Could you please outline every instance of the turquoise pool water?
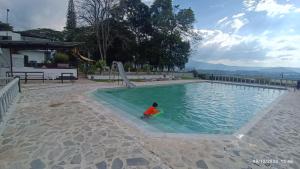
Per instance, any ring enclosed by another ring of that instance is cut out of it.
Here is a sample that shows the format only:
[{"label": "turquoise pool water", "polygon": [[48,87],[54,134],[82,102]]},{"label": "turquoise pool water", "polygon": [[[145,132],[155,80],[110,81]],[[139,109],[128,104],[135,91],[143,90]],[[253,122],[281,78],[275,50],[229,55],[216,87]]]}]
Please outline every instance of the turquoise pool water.
[{"label": "turquoise pool water", "polygon": [[[252,118],[257,113],[267,106],[279,96],[285,92],[282,90],[268,89],[211,83],[190,83],[183,84],[160,86],[144,87],[129,89],[121,89],[99,90],[92,94],[100,101],[103,101],[109,105],[123,111],[117,111],[133,122],[138,124],[156,131],[172,133],[191,133],[214,134],[232,134],[240,128]],[[163,109],[164,113],[157,117],[145,120],[139,119],[143,113],[154,101],[159,104],[159,108]]]}]

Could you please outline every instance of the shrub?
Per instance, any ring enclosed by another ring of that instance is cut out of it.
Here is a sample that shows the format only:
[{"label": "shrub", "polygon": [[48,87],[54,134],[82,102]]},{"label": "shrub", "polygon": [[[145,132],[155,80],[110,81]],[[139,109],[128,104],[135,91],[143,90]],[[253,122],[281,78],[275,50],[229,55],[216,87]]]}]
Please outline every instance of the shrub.
[{"label": "shrub", "polygon": [[133,71],[133,68],[131,63],[130,62],[126,62],[124,65],[125,72],[126,71],[130,71],[128,70]]},{"label": "shrub", "polygon": [[79,66],[79,71],[87,75],[92,75],[96,73],[97,67],[94,65],[85,64],[81,63]]},{"label": "shrub", "polygon": [[56,53],[54,57],[54,62],[57,63],[68,63],[69,61],[69,56],[67,54],[63,53]]},{"label": "shrub", "polygon": [[92,64],[94,65],[88,65],[86,69],[86,74],[90,75],[94,75],[96,73],[97,69],[96,65]]},{"label": "shrub", "polygon": [[104,60],[98,60],[95,65],[96,69],[99,69],[100,75],[105,68],[106,66],[106,61]]}]

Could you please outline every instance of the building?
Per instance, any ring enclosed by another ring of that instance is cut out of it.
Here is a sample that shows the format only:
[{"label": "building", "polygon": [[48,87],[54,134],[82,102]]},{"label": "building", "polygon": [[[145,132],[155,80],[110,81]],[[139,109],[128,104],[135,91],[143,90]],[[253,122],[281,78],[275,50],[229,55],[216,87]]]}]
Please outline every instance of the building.
[{"label": "building", "polygon": [[[47,58],[51,58],[55,52],[56,51],[40,50],[20,50],[16,51],[12,51],[13,53],[12,58],[13,56],[13,65],[16,67],[35,67],[36,64],[44,63],[45,62]],[[22,41],[33,41],[46,42],[50,42],[51,40],[43,38],[30,36],[25,36],[20,33],[17,33],[9,31],[0,31],[0,40]],[[6,51],[9,49],[2,49],[2,53],[6,54],[10,51]],[[1,67],[5,64],[7,65],[7,63],[3,63],[4,62],[0,60],[0,65]]]},{"label": "building", "polygon": [[14,73],[12,72],[45,72],[45,79],[57,79],[63,73],[73,73],[74,77],[77,78],[77,68],[70,68],[67,64],[60,68],[57,64],[56,67],[51,66],[49,67],[45,62],[51,58],[52,58],[55,53],[57,49],[68,49],[70,50],[76,48],[81,43],[73,43],[52,41],[49,39],[41,37],[23,34],[21,33],[9,31],[0,31],[0,77],[6,76],[8,72]]}]

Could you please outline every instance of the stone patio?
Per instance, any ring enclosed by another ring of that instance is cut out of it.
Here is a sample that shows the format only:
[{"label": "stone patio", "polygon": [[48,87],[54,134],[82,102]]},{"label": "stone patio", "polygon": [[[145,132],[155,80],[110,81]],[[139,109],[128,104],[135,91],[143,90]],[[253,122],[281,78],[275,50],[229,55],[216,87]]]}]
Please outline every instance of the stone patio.
[{"label": "stone patio", "polygon": [[[239,168],[300,168],[300,101],[300,92],[289,92],[280,102],[271,109],[269,113],[240,139],[234,136],[224,137],[204,137],[157,136],[149,135],[123,121],[110,109],[88,97],[86,93],[99,88],[117,87],[117,84],[82,82],[72,84],[48,84],[40,85],[36,84],[26,85],[14,111],[10,113],[9,118],[0,137],[0,169],[104,169],[108,168],[119,169],[157,169],[180,168],[184,169],[203,168],[220,168],[224,169]],[[145,85],[161,83],[175,83],[174,82],[156,82],[140,83],[137,85]],[[175,81],[176,84],[183,81]]]}]

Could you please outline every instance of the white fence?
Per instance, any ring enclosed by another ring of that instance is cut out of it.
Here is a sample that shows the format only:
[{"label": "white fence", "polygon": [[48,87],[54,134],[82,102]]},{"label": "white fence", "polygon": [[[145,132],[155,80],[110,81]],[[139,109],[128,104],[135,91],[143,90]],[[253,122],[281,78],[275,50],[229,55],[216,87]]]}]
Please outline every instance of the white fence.
[{"label": "white fence", "polygon": [[[75,78],[79,77],[78,76],[77,73],[77,69],[47,69],[37,68],[21,67],[14,67],[13,70],[15,72],[44,72],[45,78],[47,80],[53,80],[59,78],[61,75],[61,73],[72,73]],[[18,76],[18,74],[14,74],[14,76]]]},{"label": "white fence", "polygon": [[19,79],[17,78],[13,79],[9,78],[1,78],[2,82],[4,79],[4,81],[11,80],[9,83],[2,88],[0,90],[0,124],[2,123],[9,108],[12,104],[19,93],[20,92],[20,88]]}]

